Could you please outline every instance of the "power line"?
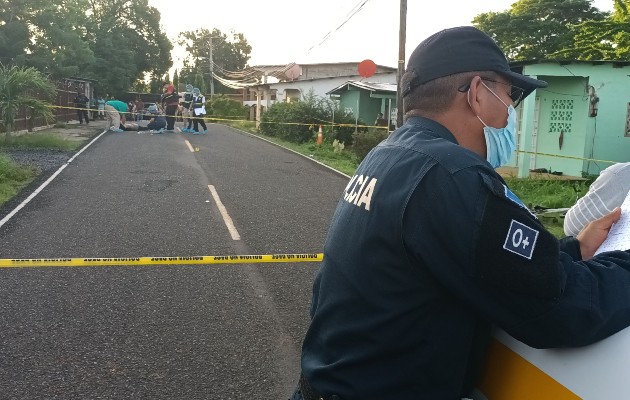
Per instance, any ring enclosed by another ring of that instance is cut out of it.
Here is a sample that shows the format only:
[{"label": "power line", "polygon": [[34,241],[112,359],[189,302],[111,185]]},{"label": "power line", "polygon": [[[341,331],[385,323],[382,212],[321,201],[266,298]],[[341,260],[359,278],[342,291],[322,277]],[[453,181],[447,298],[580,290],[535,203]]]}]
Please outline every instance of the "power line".
[{"label": "power line", "polygon": [[306,54],[308,55],[312,49],[320,46],[330,38],[332,34],[336,32],[340,29],[353,17],[360,11],[362,10],[364,6],[369,0],[360,0],[351,10],[344,21],[338,26],[334,29],[328,32],[319,43],[312,46],[307,50]]}]

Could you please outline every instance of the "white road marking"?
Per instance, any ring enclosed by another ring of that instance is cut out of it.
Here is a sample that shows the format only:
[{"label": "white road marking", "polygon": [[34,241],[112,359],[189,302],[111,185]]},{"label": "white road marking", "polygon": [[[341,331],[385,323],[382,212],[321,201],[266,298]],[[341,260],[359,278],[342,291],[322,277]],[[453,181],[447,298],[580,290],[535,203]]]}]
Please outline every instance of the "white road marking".
[{"label": "white road marking", "polygon": [[185,142],[188,147],[190,151],[194,153],[195,151],[194,149],[188,140],[185,140]]},{"label": "white road marking", "polygon": [[78,156],[90,146],[104,134],[108,132],[105,130],[85,146],[56,171],[30,195],[0,221],[0,227],[1,227],[30,202],[34,198],[51,182]]},{"label": "white road marking", "polygon": [[228,229],[233,240],[240,240],[240,236],[234,225],[232,220],[227,211],[225,207],[221,201],[217,192],[213,185],[207,185],[213,197],[218,208],[222,215],[225,224]]}]

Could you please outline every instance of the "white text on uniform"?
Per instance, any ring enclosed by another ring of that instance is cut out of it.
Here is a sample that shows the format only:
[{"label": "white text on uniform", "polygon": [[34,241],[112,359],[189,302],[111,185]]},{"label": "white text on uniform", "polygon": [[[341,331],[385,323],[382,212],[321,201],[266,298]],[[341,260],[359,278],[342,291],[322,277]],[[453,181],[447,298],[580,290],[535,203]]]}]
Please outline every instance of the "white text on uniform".
[{"label": "white text on uniform", "polygon": [[370,210],[372,194],[373,194],[377,182],[377,178],[370,178],[369,176],[355,175],[351,179],[346,188],[344,194],[344,200],[353,205],[360,207],[364,206],[364,207],[368,212]]}]

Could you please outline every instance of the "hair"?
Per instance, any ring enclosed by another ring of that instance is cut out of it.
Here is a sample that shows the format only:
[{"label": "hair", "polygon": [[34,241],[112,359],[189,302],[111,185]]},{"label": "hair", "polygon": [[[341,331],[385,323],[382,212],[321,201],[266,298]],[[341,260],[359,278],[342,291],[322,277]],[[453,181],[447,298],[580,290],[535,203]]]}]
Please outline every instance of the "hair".
[{"label": "hair", "polygon": [[[498,74],[491,71],[473,71],[469,72],[458,73],[438,78],[417,86],[410,91],[403,99],[403,108],[405,116],[413,111],[413,115],[431,115],[443,112],[450,108],[459,92],[459,89],[470,82],[475,76],[480,75],[493,79],[497,78]],[[412,85],[417,76],[414,70],[410,70],[405,73],[401,80],[401,87],[404,88]]]}]

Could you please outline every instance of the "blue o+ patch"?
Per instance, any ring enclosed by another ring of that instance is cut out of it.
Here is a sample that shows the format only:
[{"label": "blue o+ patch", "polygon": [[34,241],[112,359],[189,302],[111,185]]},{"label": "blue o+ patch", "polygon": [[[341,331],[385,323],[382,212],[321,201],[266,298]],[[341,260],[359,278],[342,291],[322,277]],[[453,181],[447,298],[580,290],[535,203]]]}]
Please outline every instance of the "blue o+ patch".
[{"label": "blue o+ patch", "polygon": [[510,226],[510,227],[503,246],[504,249],[523,257],[531,260],[535,246],[539,231],[531,228],[519,222],[512,220]]}]

